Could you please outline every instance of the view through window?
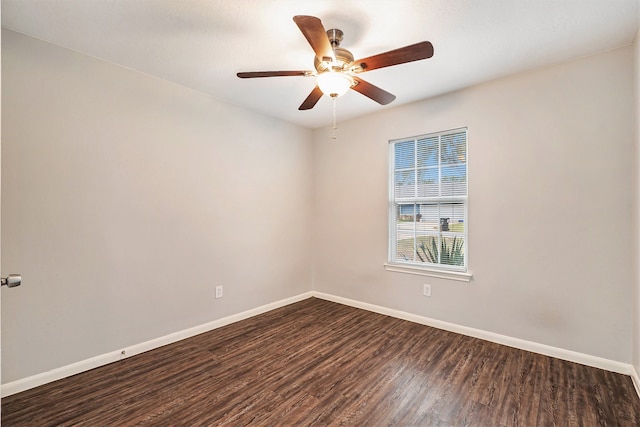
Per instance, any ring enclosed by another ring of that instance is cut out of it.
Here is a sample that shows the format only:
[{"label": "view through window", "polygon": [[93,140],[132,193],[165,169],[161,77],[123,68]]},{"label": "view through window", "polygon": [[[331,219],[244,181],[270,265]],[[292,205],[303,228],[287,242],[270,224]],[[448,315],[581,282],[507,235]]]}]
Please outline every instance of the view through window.
[{"label": "view through window", "polygon": [[393,263],[409,264],[425,267],[432,267],[466,271],[467,247],[467,128],[429,134],[390,142],[390,150],[389,261]]}]

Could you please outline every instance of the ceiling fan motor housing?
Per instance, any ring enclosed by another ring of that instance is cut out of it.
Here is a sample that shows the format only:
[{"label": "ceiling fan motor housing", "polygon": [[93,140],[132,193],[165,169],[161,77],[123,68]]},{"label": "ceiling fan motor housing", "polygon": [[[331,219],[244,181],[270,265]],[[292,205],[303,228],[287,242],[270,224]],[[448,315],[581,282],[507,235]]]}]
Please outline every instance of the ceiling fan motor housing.
[{"label": "ceiling fan motor housing", "polygon": [[314,65],[319,74],[320,73],[331,70],[336,71],[345,71],[349,70],[349,67],[354,60],[354,58],[350,51],[344,48],[336,47],[334,50],[336,60],[334,63],[323,61],[316,57],[314,57]]},{"label": "ceiling fan motor housing", "polygon": [[333,63],[323,61],[317,57],[314,57],[314,65],[319,74],[326,71],[347,71],[354,60],[352,53],[346,49],[339,47],[340,44],[343,38],[343,32],[338,29],[331,29],[325,32],[333,48],[336,61]]}]

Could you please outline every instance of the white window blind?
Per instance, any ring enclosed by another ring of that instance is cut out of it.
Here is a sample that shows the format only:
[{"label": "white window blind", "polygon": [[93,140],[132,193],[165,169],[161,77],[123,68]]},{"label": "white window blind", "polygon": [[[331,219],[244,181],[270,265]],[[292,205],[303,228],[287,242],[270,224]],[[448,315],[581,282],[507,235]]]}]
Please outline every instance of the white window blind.
[{"label": "white window blind", "polygon": [[467,128],[423,135],[415,138],[390,141],[390,155],[389,252],[389,262],[395,263],[466,271],[467,247]]}]

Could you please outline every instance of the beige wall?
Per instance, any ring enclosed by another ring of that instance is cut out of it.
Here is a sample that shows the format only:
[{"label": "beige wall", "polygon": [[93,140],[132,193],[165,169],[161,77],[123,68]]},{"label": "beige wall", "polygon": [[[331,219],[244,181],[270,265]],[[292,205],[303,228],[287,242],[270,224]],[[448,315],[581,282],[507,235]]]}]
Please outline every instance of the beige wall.
[{"label": "beige wall", "polygon": [[[2,40],[2,33],[0,30],[0,100],[2,96],[1,80],[2,82],[1,73],[1,68],[2,63],[1,56],[2,48],[1,50]],[[1,365],[1,355],[2,354],[1,347],[1,323],[0,326],[0,367]],[[2,126],[1,125],[1,119],[0,122],[0,148],[1,146],[1,130]],[[0,368],[0,384],[2,384],[1,372]],[[0,266],[1,268],[1,249],[0,251]],[[1,7],[0,9],[0,23],[1,21]],[[1,115],[1,102],[0,104],[0,117]],[[0,313],[1,311],[1,299],[0,300]],[[1,224],[1,212],[0,214],[0,226]],[[1,186],[1,176],[0,178],[0,188]],[[0,238],[0,248],[1,246],[1,236]],[[5,271],[0,268],[0,271]],[[1,195],[1,188],[0,193]],[[1,166],[0,169],[1,172]],[[0,199],[1,202],[1,196]],[[1,154],[0,157],[1,159]],[[0,296],[1,297],[1,292]],[[0,315],[1,317],[1,312]],[[1,404],[0,407],[1,409]]]},{"label": "beige wall", "polygon": [[[2,270],[23,273],[23,286],[2,294],[2,379],[6,383],[309,291],[311,278],[310,233],[312,131],[229,106],[203,94],[11,32],[3,30],[2,153]],[[214,300],[214,285],[224,285],[224,298]]]},{"label": "beige wall", "polygon": [[[634,81],[635,85],[634,114],[635,142],[635,174],[634,178],[635,198],[634,210],[635,232],[635,250],[634,254],[635,268],[634,287],[635,295],[633,345],[633,365],[636,373],[640,373],[640,116],[640,29],[636,34],[633,45],[634,55]],[[639,23],[640,21],[640,11],[639,13]]]},{"label": "beige wall", "polygon": [[[633,311],[632,202],[635,195],[629,185],[633,175],[632,84],[633,50],[629,47],[512,77],[339,124],[338,140],[329,140],[329,128],[315,131],[314,156],[315,183],[314,266],[314,290],[470,327],[630,364]],[[469,126],[469,266],[474,278],[468,283],[384,271],[387,254],[387,140],[464,126]],[[432,297],[422,297],[423,283],[432,284]]]},{"label": "beige wall", "polygon": [[[240,312],[313,289],[432,318],[627,363],[632,361],[634,273],[633,191],[627,183],[634,181],[634,122],[633,61],[638,62],[638,45],[481,85],[451,94],[339,124],[338,140],[330,140],[330,129],[310,131],[233,107],[199,93],[8,31],[3,30],[2,153],[2,271],[23,273],[24,286],[2,293],[3,382],[9,382]],[[462,126],[469,126],[469,265],[474,278],[469,284],[384,271],[387,251],[387,140]],[[225,285],[224,299],[214,300],[214,286]],[[422,297],[422,283],[432,284],[432,298]],[[640,350],[636,340],[635,368]]]}]

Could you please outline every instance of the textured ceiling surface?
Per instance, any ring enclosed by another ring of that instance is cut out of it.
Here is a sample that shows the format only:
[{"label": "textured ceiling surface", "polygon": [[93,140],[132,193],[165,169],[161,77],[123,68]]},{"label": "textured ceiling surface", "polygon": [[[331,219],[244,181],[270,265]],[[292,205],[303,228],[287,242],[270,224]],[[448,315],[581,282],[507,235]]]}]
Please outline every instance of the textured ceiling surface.
[{"label": "textured ceiling surface", "polygon": [[235,77],[238,71],[288,70],[312,70],[314,53],[292,19],[293,15],[311,15],[319,17],[326,29],[337,28],[345,32],[342,46],[361,58],[425,40],[434,44],[435,55],[430,59],[376,70],[360,75],[366,80],[396,95],[397,99],[387,106],[381,106],[352,90],[337,101],[338,116],[342,120],[449,92],[506,75],[549,65],[631,44],[638,28],[639,0],[2,0],[2,26],[25,34],[209,94],[217,99],[304,126],[314,128],[330,124],[332,117],[332,102],[324,96],[312,111],[299,111],[298,107],[315,85],[313,77],[285,77],[242,79]]}]

